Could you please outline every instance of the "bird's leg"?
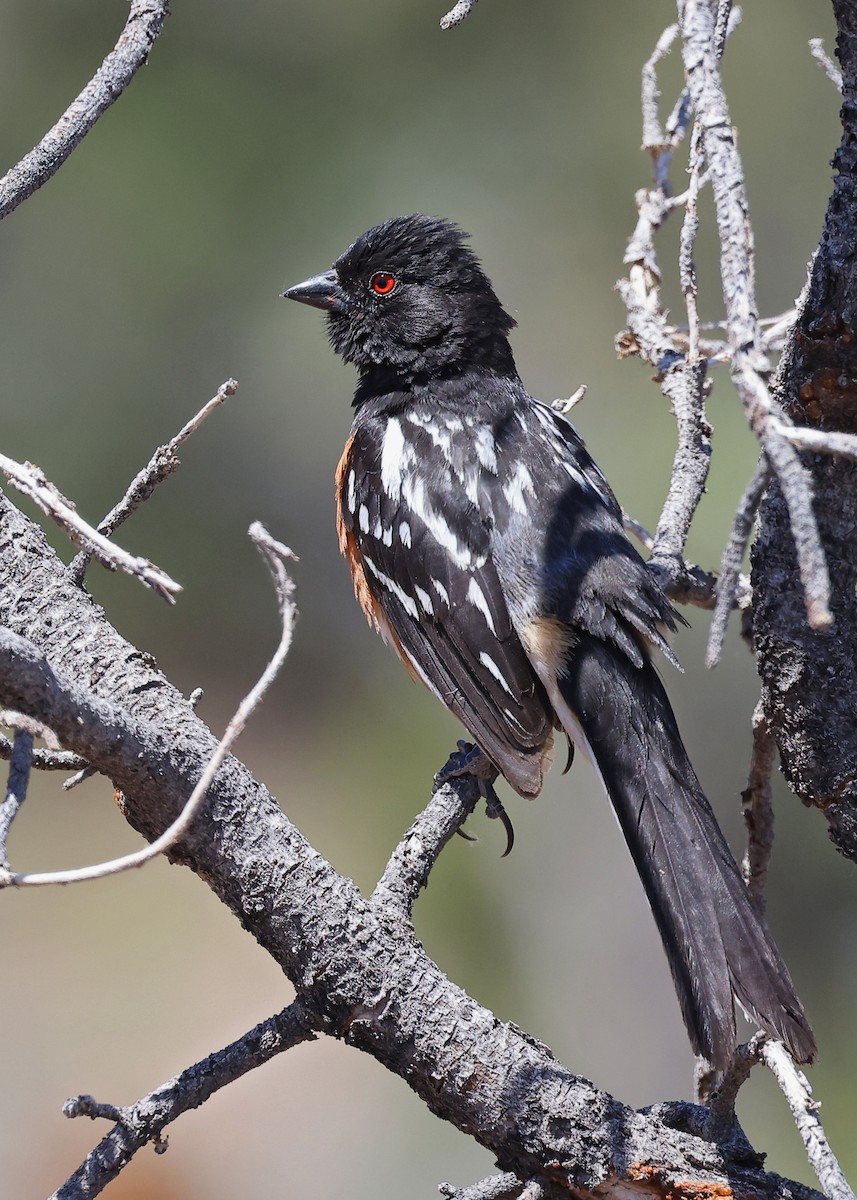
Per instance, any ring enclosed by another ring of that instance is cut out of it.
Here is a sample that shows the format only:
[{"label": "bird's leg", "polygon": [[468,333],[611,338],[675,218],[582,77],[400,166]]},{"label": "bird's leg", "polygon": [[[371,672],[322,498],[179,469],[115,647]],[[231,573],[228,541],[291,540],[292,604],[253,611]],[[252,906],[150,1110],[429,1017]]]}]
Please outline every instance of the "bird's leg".
[{"label": "bird's leg", "polygon": [[[499,819],[503,825],[507,836],[507,845],[502,857],[510,853],[514,844],[514,830],[510,819],[493,785],[499,774],[498,770],[479,746],[459,739],[457,751],[452,753],[444,767],[435,774],[435,781],[440,784],[450,779],[464,775],[472,775],[476,780],[479,791],[486,804],[486,815],[492,819]],[[461,836],[473,840],[460,829]]]}]

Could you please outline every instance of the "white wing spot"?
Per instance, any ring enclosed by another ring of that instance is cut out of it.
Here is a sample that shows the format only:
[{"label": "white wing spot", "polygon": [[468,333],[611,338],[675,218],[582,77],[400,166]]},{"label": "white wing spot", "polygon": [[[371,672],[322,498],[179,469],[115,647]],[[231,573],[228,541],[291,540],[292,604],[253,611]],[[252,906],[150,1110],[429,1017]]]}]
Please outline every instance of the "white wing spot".
[{"label": "white wing spot", "polygon": [[392,417],[386,423],[381,452],[381,482],[384,490],[391,498],[397,498],[401,495],[402,479],[407,469],[414,461],[414,448],[406,442],[400,421]]},{"label": "white wing spot", "polygon": [[500,669],[491,657],[486,652],[480,652],[479,661],[500,684],[509,695],[514,695],[509,687]]},{"label": "white wing spot", "polygon": [[527,506],[524,496],[525,491],[531,494],[535,494],[532,478],[528,469],[523,462],[518,462],[513,475],[503,488],[504,495],[510,507],[515,511],[522,514],[526,514]]},{"label": "white wing spot", "polygon": [[414,592],[421,606],[428,615],[434,615],[434,611],[432,601],[430,595],[417,585],[414,585]]},{"label": "white wing spot", "polygon": [[406,522],[402,521],[399,526],[399,537],[402,543],[405,547],[410,548],[412,544],[412,538],[410,525]]},{"label": "white wing spot", "polygon": [[496,634],[496,630],[492,616],[484,593],[475,578],[471,578],[468,588],[467,599],[482,613],[489,628],[492,633]]},{"label": "white wing spot", "polygon": [[347,506],[349,511],[353,514],[356,506],[356,478],[354,468],[349,471],[347,486]]},{"label": "white wing spot", "polygon": [[494,474],[497,472],[496,443],[492,432],[489,427],[483,425],[475,432],[474,443],[478,460],[482,467]]},{"label": "white wing spot", "polygon": [[389,547],[392,545],[393,535],[392,527],[385,527],[382,532],[382,541],[385,546]]},{"label": "white wing spot", "polygon": [[403,496],[407,504],[421,519],[434,538],[448,553],[458,567],[467,570],[481,567],[485,561],[485,556],[474,557],[467,545],[460,542],[442,515],[436,512],[427,501],[422,479],[414,475],[407,475],[403,482]]},{"label": "white wing spot", "polygon": [[431,583],[440,598],[447,607],[449,607],[450,603],[449,595],[444,585],[432,577]]},{"label": "white wing spot", "polygon": [[363,561],[375,577],[387,590],[391,594],[397,598],[408,615],[416,620],[418,616],[417,606],[412,597],[408,596],[391,578],[381,571],[369,557],[363,553]]},{"label": "white wing spot", "polygon": [[360,530],[364,533],[368,533],[369,527],[369,514],[368,509],[365,504],[360,504],[358,512],[358,521]]},{"label": "white wing spot", "polygon": [[463,477],[464,489],[468,498],[474,507],[478,507],[479,497],[479,491],[480,473],[474,464],[470,464],[465,467]]}]

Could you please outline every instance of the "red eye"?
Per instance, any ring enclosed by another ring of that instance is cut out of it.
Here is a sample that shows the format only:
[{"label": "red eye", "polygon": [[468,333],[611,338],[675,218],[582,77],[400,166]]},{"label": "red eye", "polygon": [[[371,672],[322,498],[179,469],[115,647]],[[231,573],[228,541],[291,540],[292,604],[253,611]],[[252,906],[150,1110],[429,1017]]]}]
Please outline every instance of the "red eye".
[{"label": "red eye", "polygon": [[378,272],[371,277],[370,284],[371,289],[378,295],[384,296],[390,294],[396,286],[396,278],[392,275],[386,272]]}]

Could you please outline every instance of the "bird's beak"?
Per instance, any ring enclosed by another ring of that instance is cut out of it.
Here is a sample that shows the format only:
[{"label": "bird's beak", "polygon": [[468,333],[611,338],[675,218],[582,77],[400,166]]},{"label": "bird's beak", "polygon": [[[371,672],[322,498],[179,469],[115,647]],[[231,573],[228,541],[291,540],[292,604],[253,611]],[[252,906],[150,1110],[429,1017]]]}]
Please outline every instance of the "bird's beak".
[{"label": "bird's beak", "polygon": [[330,312],[343,312],[345,308],[345,298],[336,271],[331,270],[308,279],[284,291],[281,296]]}]

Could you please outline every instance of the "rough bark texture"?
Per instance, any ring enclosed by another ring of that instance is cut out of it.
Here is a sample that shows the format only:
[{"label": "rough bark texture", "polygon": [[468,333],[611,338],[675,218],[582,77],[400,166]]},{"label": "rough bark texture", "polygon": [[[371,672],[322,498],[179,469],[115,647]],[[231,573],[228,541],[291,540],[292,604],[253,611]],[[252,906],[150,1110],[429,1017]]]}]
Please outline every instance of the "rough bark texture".
[{"label": "rough bark texture", "polygon": [[[408,1082],[430,1109],[491,1149],[501,1167],[525,1179],[537,1174],[565,1191],[683,1196],[807,1197],[816,1193],[764,1172],[746,1145],[715,1145],[701,1137],[706,1110],[679,1104],[637,1114],[562,1066],[545,1047],[496,1017],[449,981],[424,952],[409,925],[382,903],[368,901],[307,843],[264,789],[234,757],[220,770],[196,826],[171,856],[202,877],[288,975],[322,1029],[369,1053]],[[212,735],[148,658],[123,641],[49,548],[43,535],[0,494],[0,621],[11,633],[0,644],[0,703],[29,712],[55,729],[63,744],[88,758],[123,791],[126,819],[151,840],[176,816],[215,745]]]},{"label": "rough bark texture", "polygon": [[[857,463],[825,456],[804,455],[814,477],[816,515],[829,568],[835,628],[826,633],[813,633],[807,626],[804,600],[790,535],[788,512],[780,489],[773,484],[761,508],[759,535],[753,552],[754,632],[766,716],[777,742],[785,775],[799,798],[824,810],[835,845],[847,856],[857,859],[857,721],[854,714],[857,672]],[[778,396],[794,422],[829,430],[857,433],[857,8],[851,0],[833,0],[838,29],[837,52],[843,69],[842,140],[833,162],[837,173],[821,240],[794,334],[782,360],[777,382]]]}]

